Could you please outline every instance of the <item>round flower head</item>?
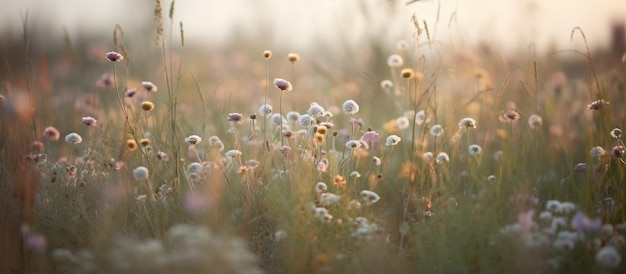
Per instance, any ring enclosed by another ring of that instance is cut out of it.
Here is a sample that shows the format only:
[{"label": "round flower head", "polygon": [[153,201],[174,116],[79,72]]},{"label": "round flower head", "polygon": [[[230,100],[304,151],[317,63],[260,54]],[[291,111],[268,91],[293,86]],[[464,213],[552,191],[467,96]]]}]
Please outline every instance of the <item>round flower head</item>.
[{"label": "round flower head", "polygon": [[481,154],[482,150],[482,149],[479,145],[475,144],[469,146],[469,154],[473,156],[477,156]]},{"label": "round flower head", "polygon": [[202,140],[202,138],[197,135],[191,135],[185,138],[185,140],[186,143],[193,145],[199,144]]},{"label": "round flower head", "polygon": [[590,154],[592,158],[595,158],[603,156],[607,153],[605,151],[602,147],[598,146],[597,146],[592,148]]},{"label": "round flower head", "polygon": [[541,127],[542,123],[542,117],[538,115],[534,114],[529,117],[528,122],[529,126],[533,129],[535,129]]},{"label": "round flower head", "polygon": [[372,159],[373,164],[377,166],[380,166],[382,164],[382,160],[378,157],[377,156],[373,156]]},{"label": "round flower head", "polygon": [[427,152],[423,153],[422,157],[426,162],[430,162],[434,157],[434,154],[431,152]]},{"label": "round flower head", "polygon": [[624,155],[626,151],[623,145],[617,145],[612,148],[610,154],[612,159],[620,158]]},{"label": "round flower head", "polygon": [[143,101],[141,104],[141,108],[145,111],[149,111],[153,110],[155,106],[154,103],[153,103],[149,101]]},{"label": "round flower head", "polygon": [[130,151],[134,151],[137,147],[138,146],[135,140],[133,139],[128,139],[126,142],[126,146]]},{"label": "round flower head", "polygon": [[133,175],[136,181],[137,180],[144,180],[149,178],[149,172],[147,168],[143,166],[139,166],[133,170]]},{"label": "round flower head", "polygon": [[618,267],[621,263],[622,258],[619,251],[615,247],[608,245],[603,247],[596,253],[595,260],[598,265],[604,268],[614,268]]},{"label": "round flower head", "polygon": [[130,98],[134,96],[137,92],[137,89],[135,88],[131,88],[125,91],[125,97],[129,97]]},{"label": "round flower head", "polygon": [[294,53],[289,53],[288,56],[288,60],[293,63],[299,61],[300,57],[298,54]]},{"label": "round flower head", "polygon": [[97,122],[98,121],[94,118],[89,116],[85,117],[81,117],[83,118],[81,119],[83,124],[89,126],[96,126]]},{"label": "round flower head", "polygon": [[319,201],[321,205],[325,206],[329,206],[338,202],[339,202],[340,198],[340,196],[336,194],[325,192],[327,193],[322,193],[321,192]]},{"label": "round flower head", "polygon": [[596,101],[595,101],[591,103],[586,107],[591,110],[599,110],[606,105],[607,105],[611,104],[607,101],[601,99]]},{"label": "round flower head", "polygon": [[305,128],[309,128],[312,127],[315,121],[313,117],[312,117],[308,114],[304,114],[299,117],[298,121],[301,126]]},{"label": "round flower head", "polygon": [[242,114],[238,113],[229,113],[227,116],[227,121],[238,122],[243,118]]},{"label": "round flower head", "polygon": [[328,188],[326,184],[322,182],[318,182],[315,187],[315,189],[317,193],[321,193],[327,191]]},{"label": "round flower head", "polygon": [[404,68],[406,69],[402,69],[400,73],[402,77],[406,79],[413,78],[415,76],[415,72],[410,68]]},{"label": "round flower head", "polygon": [[270,116],[270,122],[275,126],[279,127],[282,125],[286,125],[287,123],[284,118],[280,113],[275,113]]},{"label": "round flower head", "polygon": [[437,156],[436,159],[436,163],[439,164],[445,163],[449,162],[449,158],[448,154],[444,152],[440,152]]},{"label": "round flower head", "polygon": [[74,144],[78,144],[82,142],[82,138],[79,134],[75,133],[71,133],[65,136],[65,140],[67,143]]},{"label": "round flower head", "polygon": [[169,161],[169,155],[166,153],[162,151],[158,151],[156,155],[157,159],[162,160],[160,161],[165,161],[165,162]]},{"label": "round flower head", "polygon": [[261,105],[258,111],[261,116],[267,117],[271,115],[272,113],[272,106],[268,104],[264,104],[262,105]]},{"label": "round flower head", "polygon": [[419,110],[415,115],[415,123],[419,125],[421,125],[425,123],[429,123],[430,121],[430,117],[426,115],[425,111],[423,110]]},{"label": "round flower head", "polygon": [[396,54],[392,54],[394,55],[390,55],[387,60],[387,63],[389,67],[399,67],[403,65],[403,58],[400,56]]},{"label": "round flower head", "polygon": [[393,87],[393,82],[390,80],[385,80],[381,81],[381,88],[385,89],[389,89]]},{"label": "round flower head", "polygon": [[187,166],[187,169],[188,173],[202,174],[203,168],[202,164],[197,162],[193,162]]},{"label": "round flower head", "polygon": [[269,50],[265,50],[263,53],[264,58],[268,59],[271,58],[272,54],[273,53]]},{"label": "round flower head", "polygon": [[359,105],[353,100],[348,100],[343,103],[342,108],[345,114],[353,115],[356,114],[359,110]]},{"label": "round flower head", "polygon": [[408,128],[410,123],[408,118],[404,116],[402,116],[396,119],[397,127],[401,130],[406,129]]},{"label": "round flower head", "polygon": [[234,158],[239,157],[242,155],[242,152],[238,150],[230,150],[226,152],[225,151],[225,156],[230,158]]},{"label": "round flower head", "polygon": [[325,112],[326,112],[324,108],[317,103],[315,102],[311,104],[310,107],[307,112],[310,116],[315,117],[319,117],[323,116]]},{"label": "round flower head", "polygon": [[512,122],[517,120],[520,118],[520,114],[517,111],[513,110],[505,110],[499,118],[500,121],[505,123],[510,122]]},{"label": "round flower head", "polygon": [[147,81],[142,81],[141,84],[142,88],[149,92],[157,92],[157,86],[155,85],[151,82]]},{"label": "round flower head", "polygon": [[615,129],[611,130],[610,135],[611,137],[616,139],[620,139],[622,135],[622,130],[619,128],[613,128]]},{"label": "round flower head", "polygon": [[459,128],[462,130],[466,130],[470,128],[476,128],[477,126],[477,124],[475,120],[471,118],[463,118],[459,123]]},{"label": "round flower head", "polygon": [[368,131],[364,133],[364,134],[361,138],[362,141],[368,144],[368,146],[373,147],[379,142],[380,138],[379,134],[377,132],[373,131]]},{"label": "round flower head", "polygon": [[360,199],[368,206],[373,204],[380,200],[380,196],[376,193],[372,191],[364,190],[363,189],[360,193]]},{"label": "round flower head", "polygon": [[291,91],[293,87],[292,86],[290,82],[286,80],[280,78],[276,78],[273,83],[275,87],[282,91]]},{"label": "round flower head", "polygon": [[122,55],[121,54],[114,51],[110,51],[112,52],[107,52],[105,55],[106,59],[107,59],[112,62],[118,62],[124,59]]},{"label": "round flower head", "polygon": [[286,118],[289,122],[293,122],[294,123],[298,122],[299,116],[300,118],[300,113],[299,113],[295,111],[291,111],[286,114]]},{"label": "round flower head", "polygon": [[434,126],[430,128],[430,134],[433,136],[438,137],[443,135],[444,134],[444,130],[442,126],[440,125],[434,125]]},{"label": "round flower head", "polygon": [[386,142],[386,146],[394,146],[398,144],[401,140],[402,139],[398,136],[396,135],[391,135],[387,137]]},{"label": "round flower head", "polygon": [[359,140],[349,140],[345,145],[345,147],[349,149],[360,148],[361,146],[361,141]]},{"label": "round flower head", "polygon": [[48,139],[55,141],[59,139],[60,138],[60,134],[58,130],[54,127],[50,126],[44,129],[43,136]]}]

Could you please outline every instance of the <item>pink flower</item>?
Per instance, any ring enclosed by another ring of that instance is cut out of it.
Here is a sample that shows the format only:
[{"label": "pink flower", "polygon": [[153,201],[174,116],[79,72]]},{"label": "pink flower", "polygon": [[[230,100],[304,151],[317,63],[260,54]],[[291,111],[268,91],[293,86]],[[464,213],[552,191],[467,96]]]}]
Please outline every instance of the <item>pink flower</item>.
[{"label": "pink flower", "polygon": [[292,88],[292,84],[288,81],[280,78],[276,78],[273,83],[275,87],[282,91],[291,91],[293,87]]},{"label": "pink flower", "polygon": [[84,125],[91,126],[96,126],[97,122],[98,121],[94,118],[89,116],[85,117],[82,117],[82,122]]},{"label": "pink flower", "polygon": [[374,131],[368,131],[366,132],[365,132],[361,139],[363,141],[369,145],[370,147],[374,147],[379,141],[380,138],[378,133]]},{"label": "pink flower", "polygon": [[51,140],[56,141],[60,138],[60,134],[58,130],[54,127],[50,126],[45,128],[43,133],[44,137]]}]

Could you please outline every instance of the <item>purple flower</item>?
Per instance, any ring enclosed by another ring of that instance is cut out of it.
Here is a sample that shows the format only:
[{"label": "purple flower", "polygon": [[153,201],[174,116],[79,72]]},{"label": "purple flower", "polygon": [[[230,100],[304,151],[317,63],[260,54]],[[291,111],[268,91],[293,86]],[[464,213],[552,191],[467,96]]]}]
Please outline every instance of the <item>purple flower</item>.
[{"label": "purple flower", "polygon": [[578,172],[582,172],[586,170],[587,168],[587,164],[585,163],[579,163],[575,165],[574,170],[574,171]]},{"label": "purple flower", "polygon": [[113,51],[105,53],[105,57],[110,61],[113,62],[117,62],[123,60],[123,56],[121,54],[114,51]]},{"label": "purple flower", "polygon": [[571,226],[578,231],[587,234],[592,233],[597,231],[601,228],[602,224],[601,220],[598,218],[592,219],[588,217],[585,213],[579,211],[574,216],[571,221]]},{"label": "purple flower", "polygon": [[235,122],[239,122],[242,118],[242,114],[238,113],[229,113],[227,116],[227,120],[230,121]]},{"label": "purple flower", "polygon": [[282,91],[291,91],[293,87],[292,88],[292,84],[288,81],[280,78],[276,78],[273,83],[275,87]]},{"label": "purple flower", "polygon": [[378,133],[374,131],[368,131],[366,132],[365,132],[361,139],[363,141],[367,143],[370,147],[374,147],[379,141],[380,138]]},{"label": "purple flower", "polygon": [[625,150],[624,146],[620,145],[616,146],[614,146],[611,150],[610,154],[612,159],[620,158],[623,156],[626,151]]},{"label": "purple flower", "polygon": [[597,100],[591,103],[586,107],[591,110],[597,110],[601,109],[604,105],[608,105],[609,103],[610,102],[601,99],[599,100]]}]

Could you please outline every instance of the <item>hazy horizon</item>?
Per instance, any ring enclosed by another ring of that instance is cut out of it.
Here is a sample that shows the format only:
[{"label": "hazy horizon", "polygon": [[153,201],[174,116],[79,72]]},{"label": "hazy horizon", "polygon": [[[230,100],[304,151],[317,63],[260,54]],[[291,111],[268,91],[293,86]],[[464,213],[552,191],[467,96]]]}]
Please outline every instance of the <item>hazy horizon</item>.
[{"label": "hazy horizon", "polygon": [[[405,6],[406,1],[397,1],[393,6],[394,12],[390,12],[386,1],[367,0],[361,1],[343,1],[323,0],[314,2],[302,0],[263,0],[255,1],[237,0],[228,2],[209,0],[180,0],[175,3],[175,20],[184,22],[186,40],[193,43],[198,42],[218,46],[226,41],[235,29],[254,34],[260,26],[270,32],[266,40],[260,42],[262,47],[270,47],[278,44],[296,49],[305,49],[313,42],[323,39],[335,40],[339,34],[356,46],[363,37],[374,35],[392,39],[390,45],[400,38],[409,39],[414,31],[409,17],[414,14],[421,20],[426,20],[432,32],[436,28],[436,38],[445,41],[453,36],[459,41],[470,44],[484,41],[506,49],[510,49],[535,42],[540,50],[552,42],[562,47],[567,46],[572,28],[579,26],[584,30],[590,43],[595,46],[608,44],[610,23],[626,19],[626,1],[614,0],[592,1],[570,1],[562,0],[544,1],[482,0],[424,1]],[[34,0],[5,1],[3,10],[0,14],[3,28],[18,32],[21,28],[21,17],[28,11],[30,22],[42,22],[54,34],[62,34],[64,27],[72,35],[89,32],[109,35],[116,24],[131,31],[140,26],[152,23],[154,1],[134,2],[112,0],[105,4],[101,1],[60,0],[56,1]],[[361,13],[360,2],[372,11],[367,17]],[[168,11],[171,1],[162,1],[164,13]],[[438,6],[440,5],[439,22],[435,25]],[[448,25],[454,13],[455,24]]]}]

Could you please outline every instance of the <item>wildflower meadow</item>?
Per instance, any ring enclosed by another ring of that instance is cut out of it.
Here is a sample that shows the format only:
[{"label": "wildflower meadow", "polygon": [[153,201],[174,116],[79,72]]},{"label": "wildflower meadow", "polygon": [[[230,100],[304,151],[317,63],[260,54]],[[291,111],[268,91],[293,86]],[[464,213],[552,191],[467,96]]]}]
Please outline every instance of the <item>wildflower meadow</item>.
[{"label": "wildflower meadow", "polygon": [[585,30],[572,25],[570,46],[540,52],[532,45],[523,45],[513,54],[505,54],[487,43],[475,45],[438,41],[430,23],[416,15],[406,20],[413,32],[390,40],[377,33],[356,49],[335,45],[313,51],[301,51],[297,48],[264,48],[251,37],[233,37],[228,50],[214,51],[201,47],[183,32],[186,19],[176,17],[175,1],[155,1],[149,31],[135,36],[113,21],[107,35],[73,37],[68,34],[57,44],[37,43],[28,20],[24,20],[22,33],[6,34],[1,42],[0,135],[0,231],[0,273],[626,273],[626,161],[622,130],[626,125],[626,42],[623,34],[611,48],[595,48],[588,44]]}]

